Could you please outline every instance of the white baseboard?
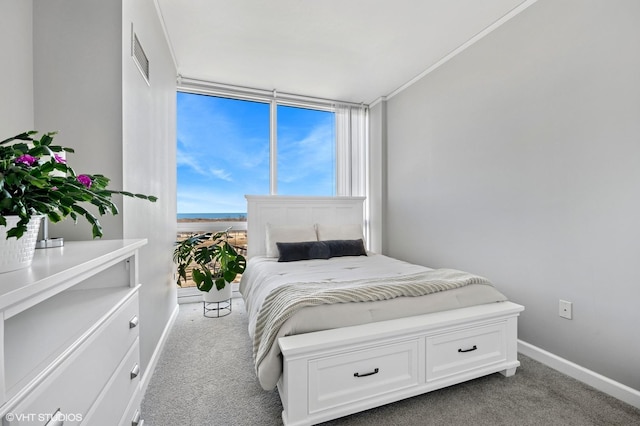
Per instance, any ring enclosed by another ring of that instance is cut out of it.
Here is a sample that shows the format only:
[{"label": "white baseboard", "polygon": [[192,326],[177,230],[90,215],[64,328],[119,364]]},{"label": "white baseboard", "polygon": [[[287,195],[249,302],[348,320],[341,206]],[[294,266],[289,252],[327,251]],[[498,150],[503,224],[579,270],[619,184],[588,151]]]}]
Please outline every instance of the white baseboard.
[{"label": "white baseboard", "polygon": [[169,333],[177,318],[179,311],[179,306],[177,303],[166,325],[147,366],[141,377],[140,384],[140,393],[143,397],[146,391],[160,356],[168,337]]},{"label": "white baseboard", "polygon": [[518,352],[523,354],[556,370],[588,385],[598,390],[625,402],[637,408],[640,408],[640,391],[636,390],[569,361],[535,346],[518,339]]}]

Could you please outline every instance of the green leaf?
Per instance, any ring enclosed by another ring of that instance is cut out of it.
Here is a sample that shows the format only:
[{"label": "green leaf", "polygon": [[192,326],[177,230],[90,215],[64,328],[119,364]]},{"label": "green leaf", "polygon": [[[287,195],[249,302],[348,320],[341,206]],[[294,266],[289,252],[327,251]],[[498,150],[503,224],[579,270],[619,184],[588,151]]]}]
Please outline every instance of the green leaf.
[{"label": "green leaf", "polygon": [[36,131],[30,131],[23,133],[10,138],[4,140],[0,142],[0,145],[16,140],[32,140],[31,135],[35,134],[38,132]]},{"label": "green leaf", "polygon": [[62,216],[55,211],[50,211],[47,216],[48,216],[48,218],[51,222],[56,223],[62,220],[63,218]]},{"label": "green leaf", "polygon": [[213,286],[214,282],[213,283],[213,278],[210,271],[206,269],[205,270],[201,270],[195,267],[192,271],[192,275],[198,289],[206,292],[210,291]]},{"label": "green leaf", "polygon": [[228,271],[224,271],[223,280],[227,282],[233,282],[235,279],[237,275],[237,273],[231,270],[226,270]]},{"label": "green leaf", "polygon": [[74,205],[73,208],[74,211],[82,215],[92,226],[92,235],[94,239],[102,237],[103,233],[102,228],[99,222],[94,215],[82,207],[78,205]]},{"label": "green leaf", "polygon": [[[234,280],[229,281],[225,279],[227,278],[220,277],[215,280],[215,283],[217,290],[221,290],[225,287],[227,282],[230,282]],[[235,275],[234,278],[235,280]]]},{"label": "green leaf", "polygon": [[15,227],[10,229],[7,233],[7,238],[11,237],[15,237],[17,239],[21,238],[23,235],[27,230],[27,225],[25,224],[21,225],[19,222]]}]

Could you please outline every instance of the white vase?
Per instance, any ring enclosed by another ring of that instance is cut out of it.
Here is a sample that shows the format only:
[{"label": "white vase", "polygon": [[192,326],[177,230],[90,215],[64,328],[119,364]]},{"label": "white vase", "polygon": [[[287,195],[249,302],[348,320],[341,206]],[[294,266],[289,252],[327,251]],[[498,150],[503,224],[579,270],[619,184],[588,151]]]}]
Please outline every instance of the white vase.
[{"label": "white vase", "polygon": [[0,273],[7,272],[29,267],[33,259],[36,243],[41,222],[44,216],[40,215],[33,216],[27,226],[27,230],[20,239],[14,237],[6,238],[8,230],[14,227],[18,222],[20,218],[17,216],[6,216],[7,226],[0,226]]},{"label": "white vase", "polygon": [[230,283],[226,283],[225,287],[219,291],[214,284],[213,288],[208,292],[202,292],[203,297],[203,301],[207,303],[216,303],[226,301],[231,299],[232,289]]}]

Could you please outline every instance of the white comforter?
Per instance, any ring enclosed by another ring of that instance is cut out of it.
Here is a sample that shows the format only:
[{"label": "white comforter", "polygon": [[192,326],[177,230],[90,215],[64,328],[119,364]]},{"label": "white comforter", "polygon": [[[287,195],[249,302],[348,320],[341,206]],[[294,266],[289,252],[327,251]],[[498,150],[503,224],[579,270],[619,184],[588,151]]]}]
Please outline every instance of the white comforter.
[{"label": "white comforter", "polygon": [[[277,262],[277,258],[259,257],[251,258],[240,284],[240,291],[244,299],[249,319],[249,334],[253,340],[259,310],[264,300],[273,289],[287,283],[316,282],[333,282],[390,277],[419,273],[430,269],[425,267],[369,252],[369,256],[347,257],[339,257],[326,260],[312,260],[292,262]],[[416,315],[474,305],[508,300],[492,286],[476,284],[419,297],[400,297],[390,300],[371,302],[347,303],[309,307],[298,312],[285,322],[278,333],[279,337]],[[264,389],[274,389],[282,371],[279,346],[274,344],[267,358],[257,368],[258,379]]]}]

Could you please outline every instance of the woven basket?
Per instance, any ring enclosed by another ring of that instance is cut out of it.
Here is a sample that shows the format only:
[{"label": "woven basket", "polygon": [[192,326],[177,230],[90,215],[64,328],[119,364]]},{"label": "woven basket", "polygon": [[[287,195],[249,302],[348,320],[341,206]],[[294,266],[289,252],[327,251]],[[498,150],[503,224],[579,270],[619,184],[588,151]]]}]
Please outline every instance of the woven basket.
[{"label": "woven basket", "polygon": [[27,231],[21,238],[17,239],[14,237],[7,239],[6,236],[7,231],[15,226],[19,220],[19,216],[6,216],[7,226],[0,226],[0,273],[2,273],[29,267],[33,259],[37,239],[41,221],[44,216],[33,216],[27,226]]}]

